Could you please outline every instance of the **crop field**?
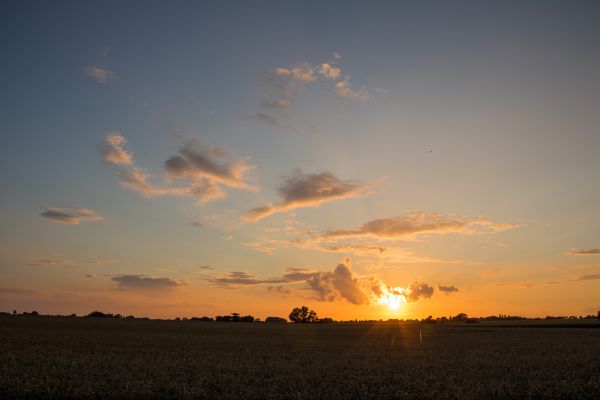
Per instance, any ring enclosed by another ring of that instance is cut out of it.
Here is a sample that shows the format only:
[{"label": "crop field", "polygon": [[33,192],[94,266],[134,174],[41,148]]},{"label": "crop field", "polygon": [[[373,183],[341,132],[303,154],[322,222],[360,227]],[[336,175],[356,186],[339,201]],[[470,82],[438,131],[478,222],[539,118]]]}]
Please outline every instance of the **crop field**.
[{"label": "crop field", "polygon": [[132,398],[315,399],[319,398],[348,399],[390,398],[399,399],[502,399],[515,398],[600,399],[600,330],[598,321],[587,322],[588,326],[528,325],[510,326],[499,324],[424,325],[416,324],[286,324],[98,319],[90,318],[26,317],[2,316],[0,320],[0,399],[25,398]]}]

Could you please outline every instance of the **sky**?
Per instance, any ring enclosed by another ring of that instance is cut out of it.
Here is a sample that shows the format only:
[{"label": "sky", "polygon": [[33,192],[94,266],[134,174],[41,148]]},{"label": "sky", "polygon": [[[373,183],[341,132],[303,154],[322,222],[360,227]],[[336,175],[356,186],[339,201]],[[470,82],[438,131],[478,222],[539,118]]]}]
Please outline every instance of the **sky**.
[{"label": "sky", "polygon": [[233,312],[261,317],[287,316],[293,307],[308,305],[322,317],[341,319],[425,318],[464,313],[475,316],[505,314],[530,316],[595,314],[600,308],[600,156],[600,3],[591,1],[403,2],[147,1],[3,1],[0,5],[0,99],[3,152],[0,163],[0,309],[57,314],[86,314],[93,310],[162,318],[226,315]]}]

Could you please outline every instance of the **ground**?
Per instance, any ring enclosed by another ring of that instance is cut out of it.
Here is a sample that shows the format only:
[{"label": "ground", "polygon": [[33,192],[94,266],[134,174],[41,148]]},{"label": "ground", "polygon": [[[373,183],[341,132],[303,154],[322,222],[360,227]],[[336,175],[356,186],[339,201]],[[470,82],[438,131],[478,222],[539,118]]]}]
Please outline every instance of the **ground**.
[{"label": "ground", "polygon": [[587,321],[586,325],[559,323],[450,324],[440,325],[402,324],[317,324],[313,325],[134,320],[13,316],[0,316],[0,398],[134,398],[315,399],[319,398],[346,399],[392,398],[397,399],[502,399],[517,398],[600,399],[600,328],[600,321]]}]

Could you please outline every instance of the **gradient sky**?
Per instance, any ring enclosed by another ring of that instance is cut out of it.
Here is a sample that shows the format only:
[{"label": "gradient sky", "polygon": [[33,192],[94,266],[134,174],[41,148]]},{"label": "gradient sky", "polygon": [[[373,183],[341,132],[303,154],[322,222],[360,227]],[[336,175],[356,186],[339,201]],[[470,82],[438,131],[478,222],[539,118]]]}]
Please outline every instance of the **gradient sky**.
[{"label": "gradient sky", "polygon": [[[591,1],[489,2],[249,2],[135,1],[57,2],[3,1],[0,5],[0,97],[3,152],[0,162],[0,309],[82,314],[95,310],[158,317],[245,314],[286,316],[292,307],[306,304],[323,316],[338,318],[418,318],[466,312],[471,315],[515,314],[533,316],[595,313],[600,307],[600,23],[600,3]],[[380,303],[382,292],[402,295],[399,310]]]}]

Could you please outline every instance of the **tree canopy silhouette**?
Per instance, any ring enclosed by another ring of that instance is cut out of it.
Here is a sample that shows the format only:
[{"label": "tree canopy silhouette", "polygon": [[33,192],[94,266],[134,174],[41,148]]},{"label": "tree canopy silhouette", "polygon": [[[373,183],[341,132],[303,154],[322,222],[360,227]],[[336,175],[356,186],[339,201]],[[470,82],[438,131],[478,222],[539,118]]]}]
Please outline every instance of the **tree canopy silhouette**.
[{"label": "tree canopy silhouette", "polygon": [[290,320],[295,323],[311,323],[318,322],[318,318],[316,312],[312,310],[305,306],[301,306],[303,307],[298,307],[293,309],[289,316]]}]

